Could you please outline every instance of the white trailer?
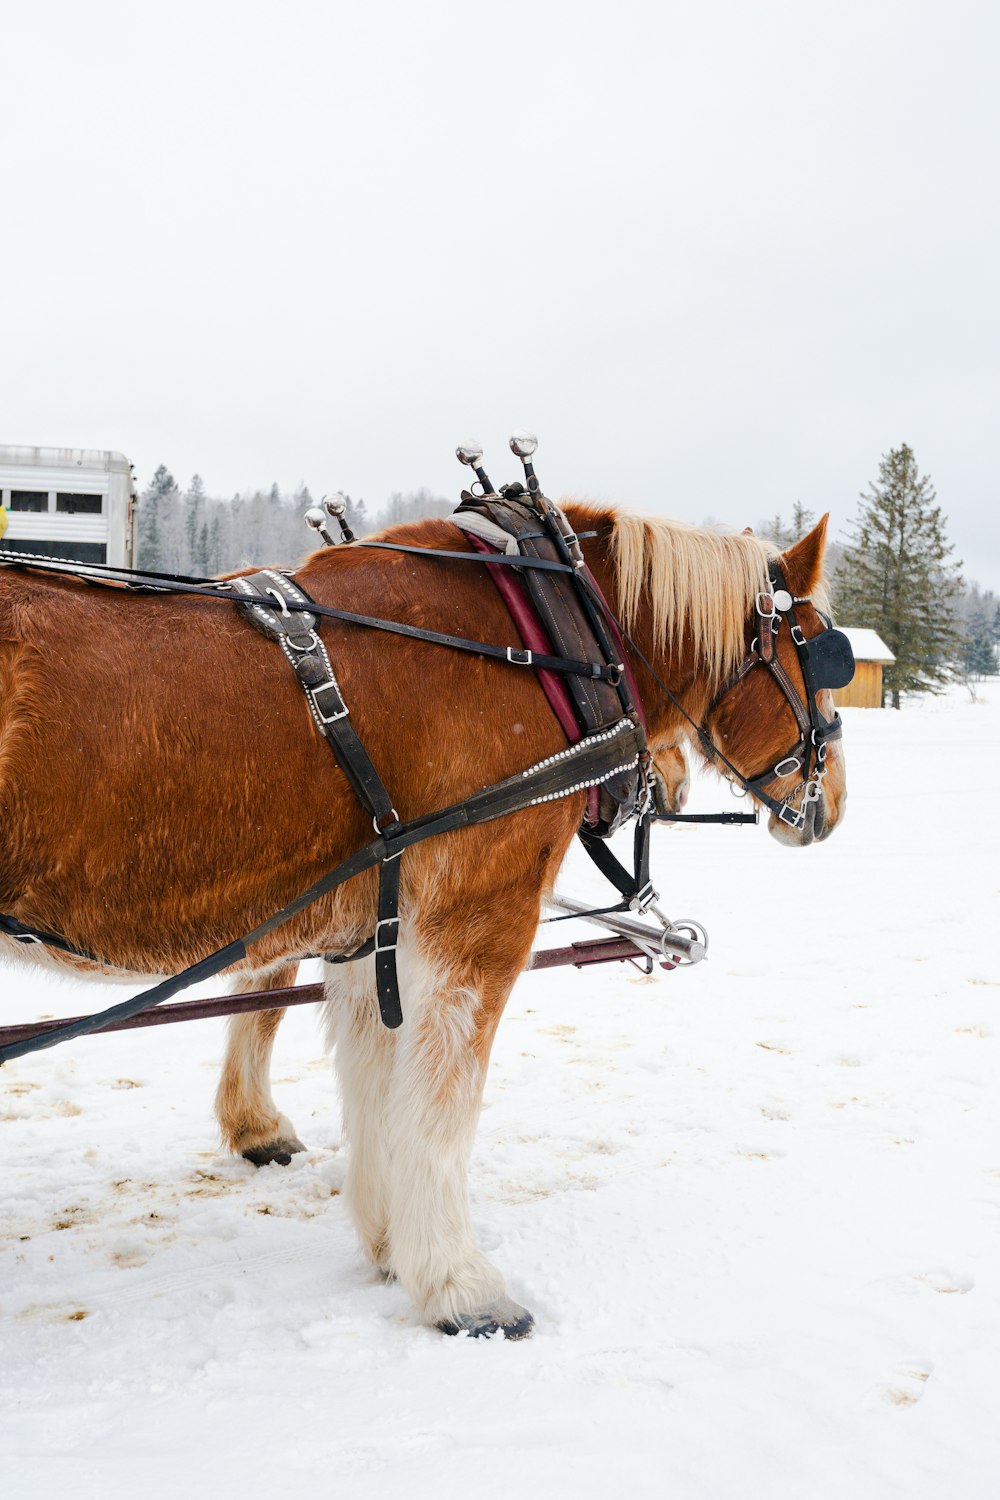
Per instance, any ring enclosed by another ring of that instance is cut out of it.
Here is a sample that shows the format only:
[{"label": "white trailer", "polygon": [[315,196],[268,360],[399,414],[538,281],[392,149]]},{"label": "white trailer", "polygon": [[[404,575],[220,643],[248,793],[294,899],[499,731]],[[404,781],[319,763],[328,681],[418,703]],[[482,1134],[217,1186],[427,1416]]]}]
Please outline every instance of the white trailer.
[{"label": "white trailer", "polygon": [[122,453],[96,450],[0,446],[0,499],[8,512],[8,526],[0,548],[84,562],[134,566],[137,507],[132,466]]}]

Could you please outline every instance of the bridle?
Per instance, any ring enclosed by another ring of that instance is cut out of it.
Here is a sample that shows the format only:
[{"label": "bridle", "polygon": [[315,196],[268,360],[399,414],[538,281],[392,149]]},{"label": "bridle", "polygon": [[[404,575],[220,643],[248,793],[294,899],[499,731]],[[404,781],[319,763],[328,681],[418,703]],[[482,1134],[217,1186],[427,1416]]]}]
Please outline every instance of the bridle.
[{"label": "bridle", "polygon": [[[848,637],[834,628],[831,619],[817,610],[826,628],[807,639],[795,614],[795,606],[811,602],[811,595],[793,596],[777,563],[769,564],[770,592],[759,592],[756,598],[757,632],[747,657],[732,673],[709,705],[709,715],[756,667],[764,667],[782,691],[799,727],[799,739],[776,763],[749,777],[736,772],[740,784],[788,826],[797,830],[804,826],[808,806],[822,798],[829,742],[842,736],[843,726],[839,713],[828,721],[819,710],[817,696],[822,689],[846,686],[854,676],[855,664]],[[777,643],[783,619],[787,620],[806,690],[804,699],[777,656]],[[799,779],[784,796],[777,798],[763,790],[770,782],[798,775]],[[696,727],[705,750],[735,771],[712,741],[705,723]],[[797,810],[789,804],[801,788],[802,796]]]}]

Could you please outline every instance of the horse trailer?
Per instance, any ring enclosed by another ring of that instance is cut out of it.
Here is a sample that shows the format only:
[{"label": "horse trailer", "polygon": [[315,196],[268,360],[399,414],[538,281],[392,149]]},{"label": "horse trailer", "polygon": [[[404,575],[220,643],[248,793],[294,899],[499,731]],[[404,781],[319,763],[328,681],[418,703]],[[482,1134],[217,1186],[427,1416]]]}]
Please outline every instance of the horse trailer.
[{"label": "horse trailer", "polygon": [[8,525],[0,548],[57,558],[121,566],[134,566],[137,511],[133,471],[128,459],[119,452],[79,449],[0,446],[0,499],[8,512]]}]

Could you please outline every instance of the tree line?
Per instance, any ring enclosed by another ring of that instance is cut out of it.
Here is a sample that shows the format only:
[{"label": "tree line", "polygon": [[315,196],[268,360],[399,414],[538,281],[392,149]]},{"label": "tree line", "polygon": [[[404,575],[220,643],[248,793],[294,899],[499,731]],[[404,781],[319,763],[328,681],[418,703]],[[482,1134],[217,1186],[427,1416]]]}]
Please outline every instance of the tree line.
[{"label": "tree line", "polygon": [[[183,491],[165,465],[160,465],[139,498],[138,527],[138,564],[147,570],[207,577],[249,566],[293,564],[317,545],[316,534],[304,524],[305,511],[316,503],[304,483],[289,493],[282,493],[277,485],[224,499],[208,497],[202,479],[196,474]],[[424,488],[405,493],[396,492],[371,516],[364,501],[348,499],[348,522],[356,535],[365,535],[394,523],[450,513],[456,505]]]},{"label": "tree line", "polygon": [[[1000,606],[993,592],[965,583],[946,533],[946,520],[929,476],[920,474],[911,448],[906,443],[882,456],[877,477],[861,495],[859,510],[844,543],[830,542],[827,556],[836,615],[841,625],[874,628],[897,660],[883,671],[883,695],[898,709],[903,692],[940,692],[953,680],[972,682],[997,672],[1000,647]],[[315,546],[315,535],[304,524],[304,512],[315,503],[306,485],[284,494],[277,485],[224,499],[208,497],[199,475],[183,491],[163,464],[140,495],[138,539],[139,565],[152,571],[209,576],[247,566],[294,563]],[[391,525],[452,512],[455,502],[423,489],[393,495],[371,516],[364,501],[348,498],[348,524],[360,536]],[[758,524],[757,530],[785,548],[815,525],[815,513],[797,502],[787,523],[780,512]]]}]

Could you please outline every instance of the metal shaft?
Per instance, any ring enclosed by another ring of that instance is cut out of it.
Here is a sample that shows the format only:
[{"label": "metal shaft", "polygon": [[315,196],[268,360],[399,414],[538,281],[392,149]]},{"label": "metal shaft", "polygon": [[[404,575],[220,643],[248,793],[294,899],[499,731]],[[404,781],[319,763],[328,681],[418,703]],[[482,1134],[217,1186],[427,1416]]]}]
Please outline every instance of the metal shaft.
[{"label": "metal shaft", "polygon": [[677,953],[693,962],[698,962],[706,957],[707,949],[705,944],[681,932],[675,932],[645,923],[623,913],[591,915],[586,904],[568,897],[553,895],[548,902],[549,906],[563,913],[571,913],[594,924],[631,939],[655,956]]}]

